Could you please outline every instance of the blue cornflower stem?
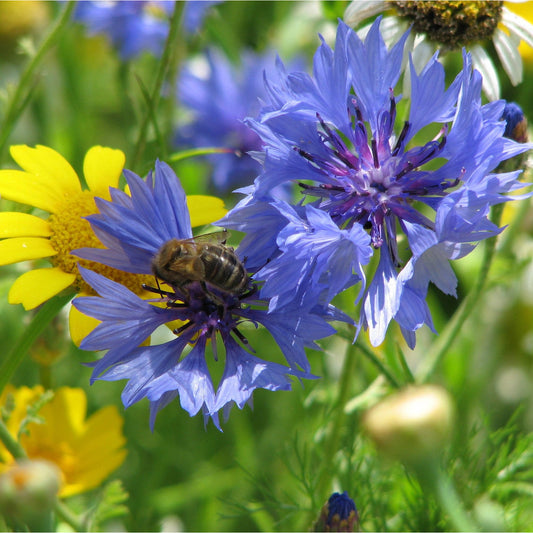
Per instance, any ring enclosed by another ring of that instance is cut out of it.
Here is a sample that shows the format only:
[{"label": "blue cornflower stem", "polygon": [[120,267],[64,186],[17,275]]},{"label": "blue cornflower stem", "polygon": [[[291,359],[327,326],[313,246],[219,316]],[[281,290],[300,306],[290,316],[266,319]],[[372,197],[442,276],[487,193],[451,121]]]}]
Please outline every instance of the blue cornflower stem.
[{"label": "blue cornflower stem", "polygon": [[[173,62],[173,55],[178,44],[178,38],[182,15],[185,2],[175,2],[174,10],[171,19],[169,32],[161,59],[152,89],[146,104],[147,108],[140,127],[138,138],[133,151],[132,156],[128,158],[131,162],[131,167],[135,169],[140,161],[146,145],[146,140],[148,129],[150,122],[154,120],[156,110],[158,106],[164,82]],[[167,147],[163,146],[160,148],[165,151]],[[165,152],[160,155],[165,159]]]},{"label": "blue cornflower stem", "polygon": [[[25,451],[18,441],[11,435],[2,419],[0,419],[0,439],[8,451],[13,457],[17,461],[28,459],[28,457]],[[58,516],[75,530],[79,532],[88,530],[87,529],[82,520],[71,512],[69,508],[58,499],[57,500],[55,506],[55,511]]]},{"label": "blue cornflower stem", "polygon": [[6,143],[17,121],[29,100],[28,96],[32,91],[34,83],[34,73],[48,51],[56,42],[70,20],[70,19],[77,1],[71,0],[65,7],[57,21],[43,41],[23,72],[15,91],[7,106],[3,123],[0,128],[0,161],[1,161]]},{"label": "blue cornflower stem", "polygon": [[[417,382],[422,383],[428,382],[431,378],[433,373],[444,357],[459,334],[463,325],[477,304],[483,291],[494,256],[497,242],[497,238],[490,238],[485,241],[484,253],[481,267],[474,286],[459,307],[445,329],[421,364],[415,376]],[[503,204],[499,204],[493,207],[491,215],[491,221],[499,226],[503,210]]]},{"label": "blue cornflower stem", "polygon": [[0,394],[12,377],[21,362],[37,338],[40,336],[51,321],[72,298],[74,294],[70,293],[57,296],[44,303],[37,313],[36,313],[28,327],[22,333],[20,337],[13,347],[11,351],[0,367]]},{"label": "blue cornflower stem", "polygon": [[479,531],[477,526],[468,515],[465,510],[461,500],[455,489],[452,482],[437,460],[429,460],[416,465],[412,465],[416,473],[422,488],[432,492],[435,496],[441,508],[446,512],[453,527],[454,531],[470,532]]}]

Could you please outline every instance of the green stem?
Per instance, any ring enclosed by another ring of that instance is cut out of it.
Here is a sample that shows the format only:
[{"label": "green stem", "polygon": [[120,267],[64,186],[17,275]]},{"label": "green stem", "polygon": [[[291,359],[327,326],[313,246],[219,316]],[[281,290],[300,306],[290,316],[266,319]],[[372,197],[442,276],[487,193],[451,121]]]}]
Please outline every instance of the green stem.
[{"label": "green stem", "polygon": [[174,153],[168,156],[167,161],[170,162],[176,162],[185,159],[193,157],[206,155],[220,153],[234,153],[234,150],[226,148],[214,147],[205,147],[201,148],[196,148],[182,151]]},{"label": "green stem", "polygon": [[430,461],[429,464],[425,463],[414,468],[422,487],[434,493],[440,506],[446,513],[455,531],[470,532],[479,531],[476,525],[467,514],[461,501],[451,481],[442,468],[438,465],[436,461]]},{"label": "green stem", "polygon": [[33,318],[28,328],[26,328],[0,367],[0,394],[6,385],[10,380],[31,346],[52,320],[64,306],[68,302],[72,299],[72,292],[64,295],[59,295],[47,301],[42,306]]},{"label": "green stem", "polygon": [[15,460],[23,459],[27,459],[27,455],[25,451],[18,441],[14,438],[8,430],[4,422],[0,418],[0,439],[5,447]]},{"label": "green stem", "polygon": [[356,347],[363,352],[364,355],[378,368],[380,372],[389,382],[394,388],[400,388],[401,386],[397,379],[393,375],[374,352],[366,346],[361,343],[357,343]]},{"label": "green stem", "polygon": [[76,4],[75,0],[71,0],[66,6],[56,23],[44,40],[22,74],[14,94],[8,105],[3,123],[0,128],[0,161],[7,141],[19,117],[28,101],[27,96],[28,91],[30,91],[34,73],[36,69],[49,49],[54,45],[63,30],[69,21],[74,8]]},{"label": "green stem", "polygon": [[177,37],[178,37],[182,14],[185,2],[176,2],[173,14],[171,18],[169,34],[166,41],[165,46],[156,76],[148,104],[140,127],[139,134],[132,156],[128,158],[132,163],[132,168],[136,168],[140,161],[145,148],[148,128],[158,106],[165,77],[172,63],[172,55],[177,44]]},{"label": "green stem", "polygon": [[349,344],[344,359],[341,375],[341,380],[338,389],[338,395],[332,409],[332,416],[333,420],[326,438],[323,449],[321,466],[314,494],[314,501],[311,506],[313,515],[309,519],[309,524],[314,518],[317,510],[328,497],[334,472],[334,462],[335,454],[339,446],[341,432],[346,416],[344,408],[348,400],[350,393],[350,386],[355,375],[355,365],[357,359],[352,349],[353,345]]},{"label": "green stem", "polygon": [[[434,346],[423,360],[419,368],[416,373],[416,381],[423,384],[429,380],[458,335],[464,323],[478,302],[483,290],[495,253],[497,238],[490,238],[485,241],[485,246],[482,264],[474,286],[458,308],[452,318],[448,323],[442,334],[434,344]],[[491,219],[497,226],[500,222],[503,209],[503,204],[494,206]]]},{"label": "green stem", "polygon": [[69,508],[61,501],[58,499],[56,502],[54,510],[56,514],[60,519],[71,527],[74,531],[79,532],[87,531],[87,525],[78,516],[71,512]]},{"label": "green stem", "polygon": [[[400,388],[401,386],[398,381],[391,372],[384,364],[375,353],[361,342],[359,342],[353,346],[357,348],[375,365],[380,372],[389,382],[394,388]],[[340,336],[350,342],[350,345],[353,341],[353,337],[349,336],[348,333],[343,330],[339,330],[338,333]]]}]

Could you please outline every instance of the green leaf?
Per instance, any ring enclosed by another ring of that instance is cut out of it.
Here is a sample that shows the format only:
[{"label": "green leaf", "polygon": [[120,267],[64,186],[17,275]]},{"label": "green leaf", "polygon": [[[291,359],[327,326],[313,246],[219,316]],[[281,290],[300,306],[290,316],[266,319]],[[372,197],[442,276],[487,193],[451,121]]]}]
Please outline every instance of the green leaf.
[{"label": "green leaf", "polygon": [[128,500],[129,495],[124,488],[120,480],[115,480],[108,483],[103,489],[99,500],[89,518],[90,527],[89,531],[103,531],[104,524],[111,519],[118,518],[127,515],[129,511],[127,506],[123,504]]}]

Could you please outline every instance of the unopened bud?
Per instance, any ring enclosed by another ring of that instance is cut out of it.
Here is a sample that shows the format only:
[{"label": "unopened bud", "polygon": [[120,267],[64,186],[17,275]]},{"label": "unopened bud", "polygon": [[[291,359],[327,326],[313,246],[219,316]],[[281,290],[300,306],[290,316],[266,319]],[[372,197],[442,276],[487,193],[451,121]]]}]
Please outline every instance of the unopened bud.
[{"label": "unopened bud", "polygon": [[520,143],[525,143],[528,141],[527,120],[520,106],[513,102],[510,102],[505,105],[502,117],[502,119],[506,121],[506,127],[504,133],[504,137],[512,139]]},{"label": "unopened bud", "polygon": [[346,491],[342,493],[333,493],[323,507],[319,517],[313,527],[313,531],[318,532],[355,532],[358,528],[359,518],[355,504]]},{"label": "unopened bud", "polygon": [[27,460],[16,464],[0,476],[0,513],[8,519],[31,525],[42,523],[46,518],[54,506],[61,482],[61,475],[57,466],[45,460]]},{"label": "unopened bud", "polygon": [[447,442],[450,434],[453,422],[453,408],[451,400],[448,394],[443,388],[432,385],[412,386],[387,398],[370,409],[366,414],[363,422],[367,431],[379,450],[393,458],[412,464],[422,463],[435,456],[441,451]]}]

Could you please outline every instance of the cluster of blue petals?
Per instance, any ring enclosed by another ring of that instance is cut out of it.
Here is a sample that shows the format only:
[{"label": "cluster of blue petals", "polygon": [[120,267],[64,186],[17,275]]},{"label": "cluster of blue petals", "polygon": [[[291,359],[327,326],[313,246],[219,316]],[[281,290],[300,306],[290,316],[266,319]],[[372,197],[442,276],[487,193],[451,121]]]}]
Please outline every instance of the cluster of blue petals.
[{"label": "cluster of blue petals", "polygon": [[[270,311],[278,311],[298,299],[322,305],[351,285],[359,284],[360,318],[357,325],[368,329],[372,345],[380,345],[392,320],[397,321],[409,346],[415,347],[415,331],[425,324],[434,330],[426,298],[430,281],[446,294],[456,295],[457,281],[449,262],[470,253],[478,242],[502,231],[488,219],[490,206],[525,196],[507,194],[526,186],[518,180],[520,172],[497,173],[499,163],[531,149],[533,144],[520,144],[505,136],[504,100],[481,105],[481,75],[472,68],[470,55],[463,53],[463,68],[449,87],[445,87],[445,71],[436,53],[418,74],[410,60],[410,102],[408,107],[396,91],[401,75],[408,32],[389,50],[381,36],[378,18],[364,40],[340,21],[334,51],[323,41],[315,54],[313,73],[288,72],[279,61],[277,75],[266,79],[267,97],[258,117],[246,121],[264,143],[259,159],[263,168],[252,186],[242,190],[247,196],[217,224],[244,232],[246,236],[238,249],[265,281],[262,294],[270,300]],[[301,199],[294,206],[273,194],[277,187],[291,183],[295,186]],[[365,268],[376,254],[374,273],[365,280]]]},{"label": "cluster of blue petals", "polygon": [[177,95],[179,102],[192,112],[192,120],[177,132],[175,141],[178,146],[227,148],[228,154],[212,154],[206,157],[212,165],[211,183],[216,191],[226,194],[238,187],[250,184],[260,171],[260,165],[249,153],[261,150],[262,142],[259,136],[244,121],[245,117],[256,116],[260,109],[260,100],[266,96],[262,73],[267,72],[273,77],[276,73],[274,68],[275,55],[269,51],[260,55],[249,51],[243,53],[239,65],[232,64],[225,55],[215,49],[206,51],[207,69],[205,75],[199,73],[193,64],[186,65],[180,77]]},{"label": "cluster of blue petals", "polygon": [[[123,60],[128,60],[134,58],[144,51],[148,51],[157,56],[161,55],[169,30],[169,18],[174,8],[175,2],[162,0],[123,0],[119,1],[82,1],[77,4],[74,18],[86,26],[90,35],[104,34],[108,36],[112,44],[118,51]],[[185,30],[189,33],[196,31],[201,24],[208,8],[219,1],[193,1],[186,1],[183,17],[183,23]]]},{"label": "cluster of blue petals", "polygon": [[[73,303],[77,310],[102,322],[82,341],[81,348],[88,350],[107,350],[104,356],[94,364],[92,380],[129,380],[121,397],[126,408],[143,398],[148,398],[151,405],[151,426],[153,426],[157,412],[178,396],[182,407],[192,416],[200,411],[219,428],[219,410],[227,416],[233,404],[241,409],[250,402],[254,389],[285,390],[291,389],[291,377],[313,378],[304,347],[317,347],[314,341],[334,333],[330,320],[344,318],[334,308],[290,305],[274,312],[268,312],[268,299],[259,298],[252,279],[250,284],[253,289],[237,295],[219,291],[213,299],[216,288],[194,282],[185,291],[165,285],[160,289],[154,288],[154,299],[144,300],[123,286],[94,272],[80,268],[83,277],[100,296],[76,298]],[[128,170],[123,171],[130,189],[130,196],[117,189],[111,189],[111,201],[95,199],[100,213],[87,217],[105,249],[84,248],[73,252],[80,257],[105,264],[123,271],[141,274],[152,274],[152,262],[160,247],[171,239],[190,239],[192,234],[185,194],[175,174],[167,164],[157,161],[155,171],[144,180]],[[244,324],[265,326],[279,347],[289,366],[258,358],[238,328]],[[224,372],[217,385],[212,382],[205,354],[211,352],[217,362],[216,337],[222,340],[225,352]],[[184,325],[174,329],[175,338],[158,345],[143,346],[144,341],[159,327],[175,321]]]}]

